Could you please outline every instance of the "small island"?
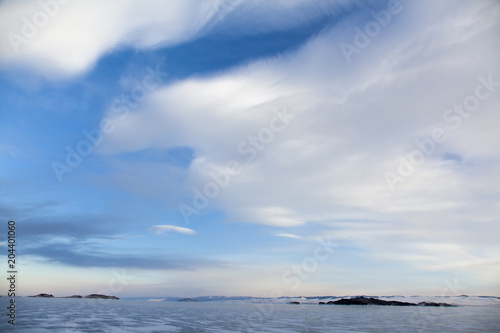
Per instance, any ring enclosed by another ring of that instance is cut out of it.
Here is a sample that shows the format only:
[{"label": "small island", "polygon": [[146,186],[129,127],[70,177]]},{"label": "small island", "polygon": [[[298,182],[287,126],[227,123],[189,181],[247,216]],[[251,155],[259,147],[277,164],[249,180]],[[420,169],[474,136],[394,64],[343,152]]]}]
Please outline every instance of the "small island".
[{"label": "small island", "polygon": [[115,296],[111,296],[99,294],[92,294],[85,296],[85,298],[92,299],[111,299],[118,300],[119,298]]},{"label": "small island", "polygon": [[28,297],[47,298],[79,298],[98,299],[109,299],[118,300],[119,298],[115,296],[111,296],[100,294],[91,294],[84,297],[80,295],[76,295],[60,297],[55,297],[51,294],[45,293],[40,293],[40,294],[32,296],[28,296]]},{"label": "small island", "polygon": [[300,305],[300,302],[296,301],[292,301],[287,304]]},{"label": "small island", "polygon": [[198,302],[198,300],[196,299],[188,298],[185,298],[177,300],[179,302]]},{"label": "small island", "polygon": [[40,294],[32,296],[27,296],[30,297],[34,297],[47,298],[51,298],[55,297],[51,294],[44,293],[40,293]]}]

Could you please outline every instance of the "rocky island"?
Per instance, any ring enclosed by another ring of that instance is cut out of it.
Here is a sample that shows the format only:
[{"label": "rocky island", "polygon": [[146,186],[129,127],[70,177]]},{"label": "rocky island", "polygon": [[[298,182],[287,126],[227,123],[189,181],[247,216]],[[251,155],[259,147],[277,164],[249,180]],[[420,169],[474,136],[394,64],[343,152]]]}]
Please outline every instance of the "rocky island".
[{"label": "rocky island", "polygon": [[[119,298],[115,296],[111,296],[99,294],[91,294],[84,297],[80,295],[76,295],[61,297],[55,297],[58,298],[79,298],[98,299],[113,299],[118,300]],[[30,297],[49,298],[54,298],[53,294],[41,293],[40,294],[32,296],[27,296]]]},{"label": "rocky island", "polygon": [[92,299],[113,299],[118,300],[119,298],[115,296],[111,296],[99,294],[92,294],[85,296],[85,298]]},{"label": "rocky island", "polygon": [[51,298],[55,297],[51,294],[44,293],[40,293],[40,294],[32,296],[27,296],[30,297],[35,297],[47,298]]},{"label": "rocky island", "polygon": [[[415,303],[395,301],[388,301],[375,298],[368,297],[359,296],[361,297],[355,297],[347,299],[343,298],[339,300],[326,302],[326,304],[331,305],[371,305],[394,306],[422,306],[445,307],[451,307],[456,306],[449,304],[445,303],[425,302]],[[320,302],[319,304],[323,303],[324,302]]]}]

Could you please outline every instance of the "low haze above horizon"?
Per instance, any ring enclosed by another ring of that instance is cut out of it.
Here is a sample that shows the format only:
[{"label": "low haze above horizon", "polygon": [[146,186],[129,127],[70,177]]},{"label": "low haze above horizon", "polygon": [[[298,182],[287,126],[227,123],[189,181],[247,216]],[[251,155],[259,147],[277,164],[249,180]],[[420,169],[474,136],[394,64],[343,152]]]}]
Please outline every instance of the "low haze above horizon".
[{"label": "low haze above horizon", "polygon": [[[7,258],[7,221],[16,221],[19,296],[47,293],[59,296],[98,293],[121,297],[210,296],[429,295],[500,295],[500,1],[488,0],[357,1],[353,0],[139,0],[4,0],[0,2],[0,212],[0,249]],[[0,295],[6,294],[7,284],[4,278]]]}]

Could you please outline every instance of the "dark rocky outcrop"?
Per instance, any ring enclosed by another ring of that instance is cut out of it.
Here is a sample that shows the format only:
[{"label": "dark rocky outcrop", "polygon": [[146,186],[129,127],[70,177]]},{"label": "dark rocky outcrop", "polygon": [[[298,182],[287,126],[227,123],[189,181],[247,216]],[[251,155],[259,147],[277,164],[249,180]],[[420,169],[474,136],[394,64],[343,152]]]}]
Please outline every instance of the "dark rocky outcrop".
[{"label": "dark rocky outcrop", "polygon": [[85,298],[94,299],[114,299],[118,300],[119,298],[115,296],[111,296],[99,294],[92,294],[85,296]]},{"label": "dark rocky outcrop", "polygon": [[[99,294],[91,294],[84,297],[80,295],[76,295],[61,297],[57,297],[60,298],[80,298],[99,299],[114,299],[118,300],[119,298],[115,296],[111,296]],[[37,295],[31,296],[27,296],[30,297],[51,298],[55,298],[54,297],[52,294],[42,293]]]},{"label": "dark rocky outcrop", "polygon": [[44,293],[40,293],[40,294],[32,296],[27,296],[30,297],[35,297],[47,298],[51,298],[55,297],[51,294]]},{"label": "dark rocky outcrop", "polygon": [[197,299],[187,298],[182,298],[184,299],[180,299],[176,301],[183,302],[198,302],[198,300]]},{"label": "dark rocky outcrop", "polygon": [[395,306],[441,306],[449,307],[454,306],[446,303],[422,302],[418,304],[406,302],[394,301],[388,301],[375,298],[367,298],[362,296],[360,297],[356,297],[348,299],[342,299],[334,301],[330,301],[326,304],[333,305],[372,305]]},{"label": "dark rocky outcrop", "polygon": [[300,305],[300,302],[296,301],[292,301],[287,304]]},{"label": "dark rocky outcrop", "polygon": [[389,301],[382,300],[375,298],[367,298],[362,296],[360,297],[356,297],[348,299],[342,299],[328,302],[328,304],[349,305],[383,305],[404,306],[416,306],[416,304],[407,302]]},{"label": "dark rocky outcrop", "polygon": [[327,303],[323,302],[320,301],[318,304],[320,305],[324,305]]},{"label": "dark rocky outcrop", "polygon": [[426,302],[422,302],[418,303],[418,306],[422,306],[439,307],[454,307],[457,305],[454,305],[446,303],[427,302]]}]

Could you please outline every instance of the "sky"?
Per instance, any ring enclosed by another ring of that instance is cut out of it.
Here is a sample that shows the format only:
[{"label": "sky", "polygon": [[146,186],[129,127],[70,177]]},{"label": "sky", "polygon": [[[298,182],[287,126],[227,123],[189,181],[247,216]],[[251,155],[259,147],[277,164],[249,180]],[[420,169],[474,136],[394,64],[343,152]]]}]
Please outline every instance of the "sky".
[{"label": "sky", "polygon": [[[500,38],[500,2],[492,0],[355,1],[351,0],[169,0],[4,0],[0,2],[0,184],[1,252],[7,253],[7,220],[17,221],[18,294],[50,293],[56,295],[102,293],[125,297],[243,295],[263,297],[333,295],[500,295]],[[1,294],[6,294],[7,284],[3,281]]]}]

